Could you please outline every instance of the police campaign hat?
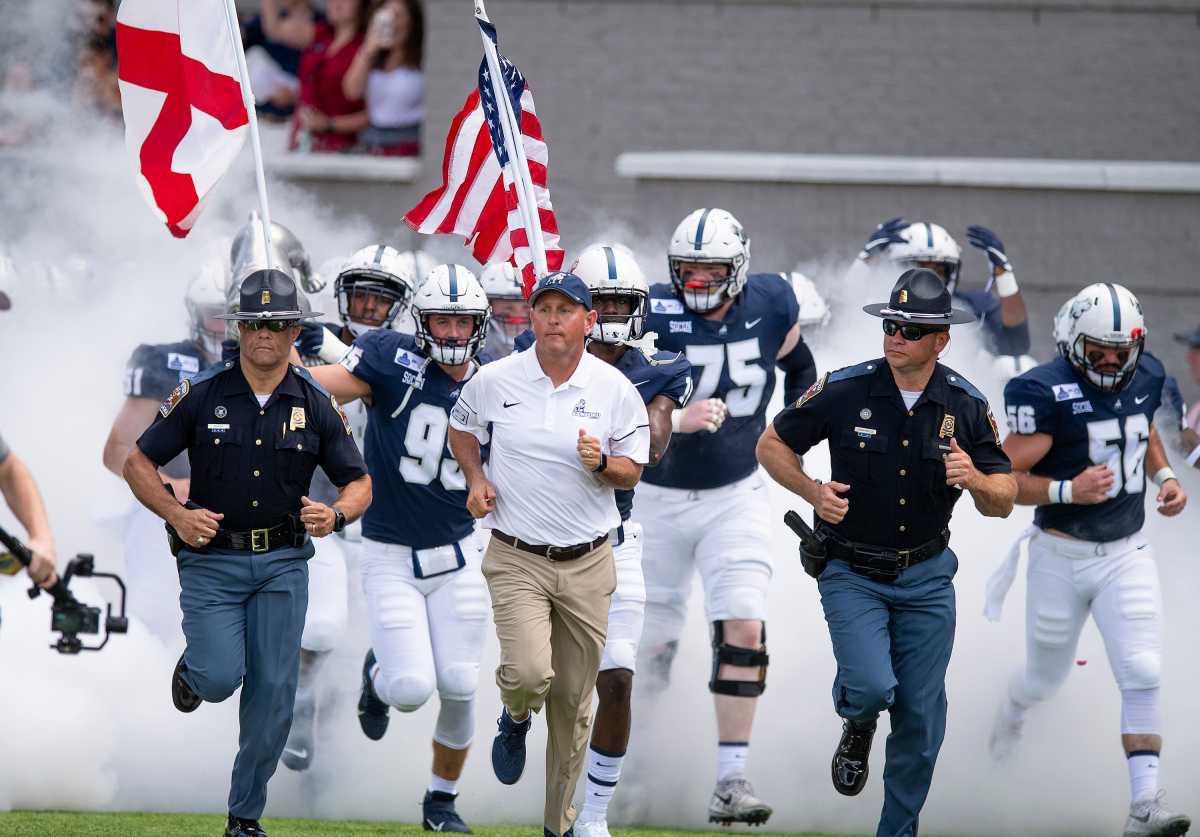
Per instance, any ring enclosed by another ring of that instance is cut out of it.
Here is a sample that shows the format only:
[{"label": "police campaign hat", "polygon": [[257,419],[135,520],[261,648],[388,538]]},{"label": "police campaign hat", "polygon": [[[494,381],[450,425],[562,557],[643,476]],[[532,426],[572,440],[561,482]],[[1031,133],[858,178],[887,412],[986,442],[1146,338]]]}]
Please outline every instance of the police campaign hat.
[{"label": "police campaign hat", "polygon": [[976,319],[972,314],[951,306],[951,295],[942,278],[932,271],[924,268],[913,268],[902,273],[893,288],[888,302],[865,305],[862,309],[868,314],[885,319],[901,320],[913,324],[946,325],[972,322]]},{"label": "police campaign hat", "polygon": [[317,317],[322,313],[302,310],[295,281],[286,273],[277,269],[260,269],[248,274],[241,282],[239,308],[236,312],[220,315],[220,320],[295,320]]},{"label": "police campaign hat", "polygon": [[529,297],[529,304],[533,305],[538,297],[543,293],[553,291],[560,293],[589,310],[593,308],[591,292],[584,280],[572,273],[561,271],[547,274],[539,280],[532,290]]}]

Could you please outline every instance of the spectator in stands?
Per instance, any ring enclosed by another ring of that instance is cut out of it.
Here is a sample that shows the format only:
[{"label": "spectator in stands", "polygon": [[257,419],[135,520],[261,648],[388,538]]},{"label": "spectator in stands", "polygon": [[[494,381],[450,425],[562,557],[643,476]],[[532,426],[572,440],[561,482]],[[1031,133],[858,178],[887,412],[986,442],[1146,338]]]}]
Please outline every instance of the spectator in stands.
[{"label": "spectator in stands", "polygon": [[313,42],[302,54],[299,66],[300,95],[295,117],[291,148],[321,152],[343,152],[354,146],[358,133],[369,124],[364,101],[360,97],[348,96],[344,86],[345,75],[361,47],[368,17],[368,0],[326,0],[326,22],[316,24]]},{"label": "spectator in stands", "polygon": [[310,0],[261,0],[260,14],[246,22],[243,28],[243,38],[251,86],[255,95],[259,114],[270,119],[285,119],[292,116],[299,91],[298,69],[302,53],[313,42],[318,24],[324,23],[324,15],[313,9]]},{"label": "spectator in stands", "polygon": [[117,77],[115,26],[115,0],[75,0],[76,23],[81,39],[73,97],[77,103],[91,105],[107,115],[121,118],[121,105]]},{"label": "spectator in stands", "polygon": [[344,86],[348,97],[365,97],[370,126],[360,134],[360,147],[369,153],[390,156],[415,156],[419,154],[420,129],[424,114],[424,84],[422,68],[424,25],[423,10],[419,0],[384,0],[376,2],[364,43],[346,75]]}]

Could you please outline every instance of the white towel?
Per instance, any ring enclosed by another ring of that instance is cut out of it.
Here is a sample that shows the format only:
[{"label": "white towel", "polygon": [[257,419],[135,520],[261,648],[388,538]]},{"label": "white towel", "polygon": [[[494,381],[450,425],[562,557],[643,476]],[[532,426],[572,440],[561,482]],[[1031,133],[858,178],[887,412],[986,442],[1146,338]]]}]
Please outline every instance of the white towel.
[{"label": "white towel", "polygon": [[1015,579],[1019,564],[1021,546],[1040,531],[1036,526],[1031,525],[1022,531],[1010,548],[1004,559],[987,580],[985,590],[985,600],[984,615],[990,621],[996,622],[1000,620],[1004,601]]}]

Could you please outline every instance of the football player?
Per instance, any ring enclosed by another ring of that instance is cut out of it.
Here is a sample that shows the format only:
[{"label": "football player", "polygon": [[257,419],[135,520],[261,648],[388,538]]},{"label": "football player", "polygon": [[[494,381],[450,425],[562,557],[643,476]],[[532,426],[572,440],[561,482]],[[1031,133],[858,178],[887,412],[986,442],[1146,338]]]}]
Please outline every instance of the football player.
[{"label": "football player", "polygon": [[[102,454],[103,465],[120,478],[124,461],[139,436],[152,423],[160,405],[182,380],[191,378],[221,358],[221,344],[227,325],[217,317],[225,312],[226,267],[219,261],[206,263],[188,285],[185,300],[190,334],[187,339],[176,343],[139,345],[130,356],[124,371],[123,389],[125,398],[109,432]],[[161,520],[139,504],[126,518],[123,535],[127,575],[126,581],[132,604],[131,612],[169,646],[182,641],[181,614],[178,604],[179,582],[175,564],[170,560]],[[180,502],[187,499],[191,472],[187,456],[182,454],[159,470],[164,482],[171,485]]]},{"label": "football player", "polygon": [[651,286],[647,326],[664,350],[683,353],[689,362],[694,390],[690,404],[673,412],[674,441],[656,468],[645,470],[633,519],[644,529],[644,569],[647,597],[643,650],[645,676],[664,684],[682,631],[693,574],[698,570],[704,587],[706,615],[711,627],[712,665],[709,687],[714,696],[718,731],[717,783],[708,811],[710,822],[762,824],[773,809],[755,796],[744,772],[757,700],[766,686],[766,592],[771,577],[770,508],[755,456],[756,443],[765,426],[765,413],[775,385],[776,367],[784,371],[784,400],[794,402],[816,378],[812,355],[799,334],[797,294],[783,274],[749,274],[750,243],[740,222],[724,209],[694,210],[676,228],[667,251],[670,282]]},{"label": "football player", "polygon": [[[607,811],[620,776],[631,727],[631,697],[638,647],[643,627],[646,591],[642,570],[642,527],[630,520],[634,499],[634,490],[617,490],[615,499],[623,524],[609,537],[613,546],[617,583],[610,605],[607,634],[596,684],[599,700],[586,762],[586,784],[583,807],[573,827],[576,837],[609,837]],[[681,353],[660,351],[648,353],[636,343],[644,336],[650,286],[631,252],[620,244],[594,244],[583,250],[570,271],[586,282],[598,317],[590,335],[588,351],[618,368],[630,379],[644,399],[650,421],[649,468],[659,463],[670,441],[673,411],[685,407],[692,390],[689,364]]]},{"label": "football player", "polygon": [[985,349],[996,357],[995,369],[1005,380],[1033,367],[1036,362],[1029,354],[1031,345],[1026,306],[1004,245],[991,229],[975,225],[967,227],[967,242],[985,253],[989,261],[990,274],[984,290],[966,290],[959,287],[962,263],[960,246],[944,228],[931,222],[912,223],[898,217],[879,224],[858,256],[859,262],[869,266],[890,266],[894,268],[887,277],[889,284],[904,270],[916,267],[928,268],[941,276],[951,292],[953,301],[977,317]]},{"label": "football player", "polygon": [[492,309],[492,314],[488,321],[484,360],[488,362],[504,357],[513,351],[516,338],[530,328],[529,305],[525,298],[521,281],[513,265],[507,261],[487,265],[482,272],[480,279]]},{"label": "football player", "polygon": [[[1157,512],[1166,516],[1179,515],[1188,499],[1170,467],[1152,419],[1160,405],[1165,375],[1162,364],[1144,348],[1147,332],[1140,302],[1125,286],[1101,282],[1084,288],[1061,309],[1054,325],[1059,357],[1009,381],[1004,392],[1010,433],[1003,444],[1019,482],[1018,503],[1037,506],[1030,540],[1026,613],[1026,662],[1012,679],[993,726],[989,747],[998,759],[1010,755],[1019,740],[1027,710],[1054,694],[1071,671],[1080,632],[1090,613],[1100,630],[1121,695],[1121,741],[1127,756],[1132,800],[1124,837],[1185,834],[1191,823],[1187,816],[1168,810],[1158,787],[1158,764],[1162,741],[1159,706],[1163,621],[1159,578],[1151,546],[1142,532],[1148,481],[1156,487]],[[998,618],[1004,594],[1016,573],[1017,548],[989,582],[988,617]]]},{"label": "football player", "polygon": [[414,308],[417,324],[415,338],[379,327],[359,336],[340,364],[312,368],[313,377],[340,399],[371,398],[365,448],[369,471],[381,487],[364,519],[360,566],[367,603],[372,646],[364,660],[358,714],[363,733],[375,741],[387,732],[389,707],[412,713],[437,691],[441,702],[434,730],[432,775],[423,800],[423,827],[428,831],[469,832],[456,810],[457,786],[474,733],[474,700],[491,604],[481,570],[483,547],[466,506],[466,482],[446,443],[449,415],[463,383],[475,372],[490,310],[482,288],[472,272],[458,265],[441,265],[433,270],[417,292]]}]

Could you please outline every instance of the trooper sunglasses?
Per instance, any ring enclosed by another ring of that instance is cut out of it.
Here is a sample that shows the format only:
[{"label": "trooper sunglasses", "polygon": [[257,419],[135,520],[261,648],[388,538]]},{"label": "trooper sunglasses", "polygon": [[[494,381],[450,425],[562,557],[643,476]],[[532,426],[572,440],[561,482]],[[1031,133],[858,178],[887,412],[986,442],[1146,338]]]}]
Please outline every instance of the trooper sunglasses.
[{"label": "trooper sunglasses", "polygon": [[904,340],[912,342],[917,342],[927,335],[947,330],[943,327],[933,327],[914,324],[903,324],[893,320],[883,319],[883,330],[886,335],[892,336],[899,332]]},{"label": "trooper sunglasses", "polygon": [[239,321],[239,326],[245,330],[256,331],[265,327],[270,331],[276,333],[282,332],[293,326],[297,325],[298,321],[294,320],[275,320],[243,320]]}]

